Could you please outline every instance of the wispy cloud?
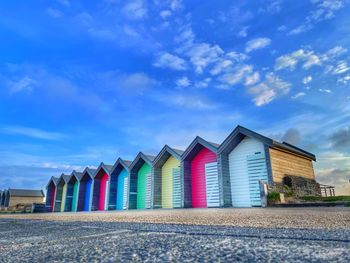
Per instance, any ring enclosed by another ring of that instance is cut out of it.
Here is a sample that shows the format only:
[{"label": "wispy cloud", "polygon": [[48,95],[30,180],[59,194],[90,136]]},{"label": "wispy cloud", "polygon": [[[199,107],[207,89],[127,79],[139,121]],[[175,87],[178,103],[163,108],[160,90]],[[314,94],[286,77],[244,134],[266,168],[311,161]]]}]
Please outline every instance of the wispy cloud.
[{"label": "wispy cloud", "polygon": [[298,92],[298,93],[292,96],[292,97],[290,98],[295,99],[305,96],[307,94],[304,92]]},{"label": "wispy cloud", "polygon": [[279,57],[278,57],[275,62],[275,70],[288,69],[292,71],[295,69],[298,64],[298,63],[302,63],[302,67],[305,69],[308,69],[313,66],[317,65],[321,65],[321,61],[320,57],[316,55],[313,51],[303,50],[305,49],[300,49],[296,51]]},{"label": "wispy cloud", "polygon": [[148,15],[148,10],[146,6],[146,3],[142,0],[131,0],[133,1],[128,1],[127,3],[122,9],[123,14],[129,19],[134,20],[139,20],[147,17]]},{"label": "wispy cloud", "polygon": [[56,132],[51,132],[39,129],[21,126],[4,126],[0,128],[0,132],[4,134],[15,135],[30,137],[38,139],[49,140],[61,140],[68,137],[68,136],[62,133]]},{"label": "wispy cloud", "polygon": [[25,91],[32,91],[33,87],[38,83],[35,80],[27,76],[25,76],[17,80],[8,80],[7,83],[8,88],[11,95],[14,94]]},{"label": "wispy cloud", "polygon": [[185,76],[183,77],[182,77],[176,80],[176,84],[178,87],[182,87],[184,88],[190,86],[191,83],[189,79]]},{"label": "wispy cloud", "polygon": [[52,17],[55,18],[59,18],[63,16],[63,12],[58,9],[52,8],[51,7],[47,9],[47,14]]},{"label": "wispy cloud", "polygon": [[320,22],[326,20],[330,19],[334,17],[336,12],[343,8],[345,4],[345,0],[313,0],[311,1],[314,5],[315,3],[315,8],[311,11],[310,12],[302,24],[293,29],[288,32],[288,35],[297,35],[308,31],[314,28],[315,25]]},{"label": "wispy cloud", "polygon": [[254,50],[261,49],[266,47],[270,45],[271,43],[271,39],[266,37],[262,37],[264,38],[258,38],[251,40],[246,43],[246,47],[245,49],[246,53],[248,53]]},{"label": "wispy cloud", "polygon": [[277,97],[286,94],[290,91],[291,84],[285,81],[284,81],[274,74],[274,73],[271,72],[266,74],[265,79],[264,81],[257,85],[249,88],[249,91],[254,97],[253,101],[255,102],[256,106],[261,106],[269,103],[275,99]]},{"label": "wispy cloud", "polygon": [[175,55],[171,54],[167,52],[162,52],[164,53],[159,54],[156,60],[153,64],[156,67],[164,68],[168,68],[181,71],[186,69],[186,61],[183,59]]}]

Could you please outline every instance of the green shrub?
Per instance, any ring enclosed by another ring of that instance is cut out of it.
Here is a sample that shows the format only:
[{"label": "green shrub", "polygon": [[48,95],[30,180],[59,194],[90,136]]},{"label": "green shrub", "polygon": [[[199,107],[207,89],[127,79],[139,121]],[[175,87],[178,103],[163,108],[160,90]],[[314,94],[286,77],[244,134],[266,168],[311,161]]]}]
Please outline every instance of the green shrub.
[{"label": "green shrub", "polygon": [[314,201],[330,202],[339,201],[349,201],[350,203],[350,196],[334,196],[330,197],[312,196],[303,196],[305,197],[300,197],[302,200],[307,201],[313,202]]},{"label": "green shrub", "polygon": [[267,198],[268,202],[272,202],[272,203],[280,201],[280,194],[277,192],[270,192],[269,194],[268,192]]}]

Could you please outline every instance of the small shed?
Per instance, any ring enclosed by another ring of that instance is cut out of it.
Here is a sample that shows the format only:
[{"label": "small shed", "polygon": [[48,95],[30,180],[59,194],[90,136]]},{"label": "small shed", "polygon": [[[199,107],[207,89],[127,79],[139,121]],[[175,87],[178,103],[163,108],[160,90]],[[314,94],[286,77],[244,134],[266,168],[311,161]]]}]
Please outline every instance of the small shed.
[{"label": "small shed", "polygon": [[0,207],[2,207],[2,206],[3,194],[2,196],[3,192],[4,191],[0,190]]},{"label": "small shed", "polygon": [[181,208],[183,203],[182,198],[182,193],[181,166],[181,156],[184,151],[172,148],[167,145],[165,145],[156,157],[153,163],[153,208]]},{"label": "small shed", "polygon": [[53,212],[54,210],[55,200],[57,183],[59,178],[55,177],[51,177],[46,187],[47,191],[46,198],[46,211],[49,212]]},{"label": "small shed", "polygon": [[45,195],[43,191],[42,190],[22,189],[10,189],[12,188],[8,189],[7,194],[6,207],[12,206],[16,206],[18,204],[23,204],[44,203],[44,199]]},{"label": "small shed", "polygon": [[108,210],[124,210],[128,208],[129,183],[129,168],[132,162],[124,159],[118,158],[113,167],[111,171],[110,178],[109,193],[109,197]]},{"label": "small shed", "polygon": [[93,184],[93,179],[97,169],[93,169],[86,167],[82,173],[79,185],[79,191],[78,198],[77,211],[91,211],[92,190]]},{"label": "small shed", "polygon": [[2,190],[4,191],[0,191],[0,207],[4,207],[5,206],[5,202],[6,190]]},{"label": "small shed", "polygon": [[284,142],[281,143],[241,126],[237,126],[220,146],[218,151],[219,155],[220,172],[223,182],[223,194],[224,206],[243,207],[262,206],[260,186],[259,182],[272,183],[281,183],[285,175],[295,175],[310,179],[315,179],[312,162],[316,160],[314,155],[288,143]]},{"label": "small shed", "polygon": [[151,155],[147,155],[141,152],[136,156],[136,157],[130,166],[130,180],[129,205],[129,209],[143,209],[152,207],[152,163],[155,157]]},{"label": "small shed", "polygon": [[92,211],[101,210],[99,211],[107,210],[108,198],[109,180],[111,171],[113,166],[111,165],[106,165],[102,162],[97,169],[95,174],[94,177],[93,196],[92,201]]},{"label": "small shed", "polygon": [[199,208],[212,207],[220,207],[222,202],[221,197],[221,187],[218,169],[217,155],[219,144],[209,142],[197,136],[182,155],[182,160],[184,187],[184,206],[187,207]]}]

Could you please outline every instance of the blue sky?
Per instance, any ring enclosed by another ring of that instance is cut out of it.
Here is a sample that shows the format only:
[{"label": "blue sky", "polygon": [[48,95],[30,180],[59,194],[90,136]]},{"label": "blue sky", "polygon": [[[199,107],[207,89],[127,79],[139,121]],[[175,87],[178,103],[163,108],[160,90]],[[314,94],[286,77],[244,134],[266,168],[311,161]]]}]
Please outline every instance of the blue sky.
[{"label": "blue sky", "polygon": [[0,7],[0,187],[44,188],[50,176],[74,170],[82,170],[86,165],[97,166],[100,162],[113,163],[118,157],[133,159],[139,150],[156,155],[164,144],[185,149],[197,134],[214,142],[222,142],[234,127],[239,124],[278,140],[285,140],[316,154],[318,158],[315,167],[318,181],[338,186],[337,192],[350,194],[350,35],[350,4],[348,0],[272,1],[183,1],[178,0],[90,1],[59,1],[3,2]]}]

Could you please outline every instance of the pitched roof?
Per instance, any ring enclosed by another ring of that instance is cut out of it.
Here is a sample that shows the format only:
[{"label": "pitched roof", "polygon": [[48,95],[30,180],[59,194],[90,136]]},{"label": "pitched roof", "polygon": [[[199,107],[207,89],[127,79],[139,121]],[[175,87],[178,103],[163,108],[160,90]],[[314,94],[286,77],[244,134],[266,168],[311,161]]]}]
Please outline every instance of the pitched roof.
[{"label": "pitched roof", "polygon": [[155,166],[162,166],[170,156],[174,156],[176,158],[180,160],[182,155],[183,151],[176,149],[174,149],[167,145],[165,145],[154,159],[153,164]]},{"label": "pitched roof", "polygon": [[[200,148],[196,146],[198,145],[201,145],[216,153],[218,152],[218,148],[220,145],[216,143],[210,142],[209,142],[198,136],[191,142],[191,143],[182,155],[182,160],[184,160],[188,157],[194,155],[192,154],[196,154],[199,150]],[[194,153],[193,151],[194,149]]]},{"label": "pitched roof", "polygon": [[129,167],[130,171],[134,169],[134,168],[138,163],[140,159],[141,159],[146,162],[150,165],[152,165],[153,161],[155,158],[155,156],[151,155],[147,155],[141,152],[140,151],[133,161]]},{"label": "pitched roof", "polygon": [[280,143],[268,137],[262,135],[246,128],[238,125],[230,134],[224,141],[219,148],[219,153],[226,151],[230,151],[232,147],[235,147],[234,142],[237,144],[244,136],[250,137],[262,142],[269,147],[281,149],[304,157],[315,161],[316,159],[315,155],[285,142]]},{"label": "pitched roof", "polygon": [[9,192],[10,196],[14,196],[31,197],[44,197],[44,194],[42,190],[38,190],[24,189],[9,189]]},{"label": "pitched roof", "polygon": [[78,172],[74,170],[73,171],[71,175],[74,175],[77,180],[80,181],[83,176],[83,173],[82,172]]}]

